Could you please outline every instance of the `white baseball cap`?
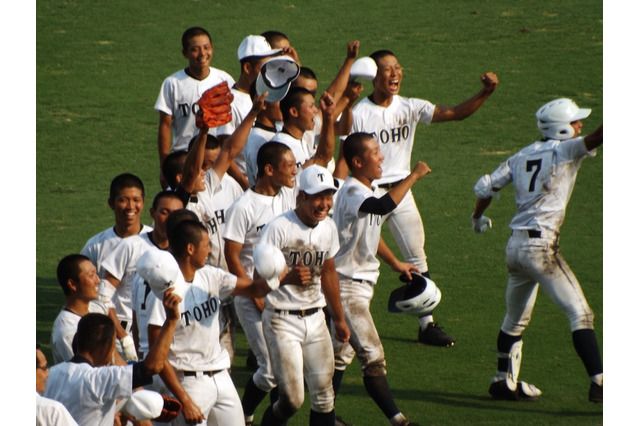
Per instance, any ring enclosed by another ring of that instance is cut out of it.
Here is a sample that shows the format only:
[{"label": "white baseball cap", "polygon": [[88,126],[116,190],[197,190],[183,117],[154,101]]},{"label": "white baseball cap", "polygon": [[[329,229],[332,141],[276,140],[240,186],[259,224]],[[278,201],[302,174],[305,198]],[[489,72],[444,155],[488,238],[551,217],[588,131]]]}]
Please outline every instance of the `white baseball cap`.
[{"label": "white baseball cap", "polygon": [[337,191],[337,187],[335,186],[333,177],[327,169],[321,166],[315,164],[304,169],[300,175],[300,183],[299,190],[311,195],[317,194],[326,190],[330,190]]},{"label": "white baseball cap", "polygon": [[246,58],[251,57],[265,57],[272,56],[281,52],[281,49],[272,49],[265,37],[258,35],[249,35],[243,40],[238,49],[238,60],[241,61]]},{"label": "white baseball cap", "polygon": [[173,287],[173,293],[183,298],[187,290],[187,285],[176,261],[172,254],[167,251],[154,248],[150,248],[138,260],[136,264],[137,271],[140,275],[149,285],[153,293],[159,300],[163,300],[164,293],[168,288]]},{"label": "white baseball cap", "polygon": [[356,60],[355,60],[351,67],[350,72],[350,77],[353,79],[359,77],[366,80],[373,80],[377,73],[377,65],[374,59],[370,57],[362,57]]},{"label": "white baseball cap", "polygon": [[164,404],[164,400],[161,394],[157,392],[143,389],[133,392],[132,396],[126,403],[123,410],[137,420],[145,420],[154,419],[161,415]]},{"label": "white baseball cap", "polygon": [[277,102],[284,98],[290,88],[291,82],[299,76],[300,70],[299,64],[289,56],[284,55],[268,59],[262,66],[259,75],[256,81],[256,91],[258,96],[262,96],[265,92],[268,92],[266,102]]}]

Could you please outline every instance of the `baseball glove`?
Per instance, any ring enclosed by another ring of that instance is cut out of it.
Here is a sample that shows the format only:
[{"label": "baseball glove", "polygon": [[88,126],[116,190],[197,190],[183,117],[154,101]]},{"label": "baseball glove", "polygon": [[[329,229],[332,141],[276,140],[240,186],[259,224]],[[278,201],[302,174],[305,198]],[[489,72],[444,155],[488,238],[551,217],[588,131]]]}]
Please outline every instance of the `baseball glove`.
[{"label": "baseball glove", "polygon": [[170,422],[174,419],[181,413],[182,409],[182,405],[179,401],[164,395],[162,395],[164,402],[162,413],[156,418],[151,420],[164,423]]},{"label": "baseball glove", "polygon": [[232,118],[230,103],[233,101],[233,96],[226,81],[225,81],[205,91],[201,98],[197,103],[200,108],[196,117],[196,125],[199,129],[205,127],[210,128],[217,127],[229,123]]}]

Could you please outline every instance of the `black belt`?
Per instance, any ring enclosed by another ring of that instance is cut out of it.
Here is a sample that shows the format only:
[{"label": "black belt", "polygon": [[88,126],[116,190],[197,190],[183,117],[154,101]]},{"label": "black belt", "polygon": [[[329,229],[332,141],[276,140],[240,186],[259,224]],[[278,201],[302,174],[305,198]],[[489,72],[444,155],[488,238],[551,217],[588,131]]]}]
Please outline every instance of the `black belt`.
[{"label": "black belt", "polygon": [[279,314],[284,312],[285,313],[292,315],[296,315],[302,317],[308,316],[312,315],[316,313],[321,309],[319,308],[310,308],[312,309],[298,310],[285,310],[275,309],[275,312]]},{"label": "black belt", "polygon": [[378,187],[381,188],[388,190],[389,190],[398,185],[403,180],[397,180],[399,181],[391,182],[392,183],[379,184]]},{"label": "black belt", "polygon": [[368,280],[358,279],[352,279],[351,281],[353,282],[367,284],[371,284],[372,282]]},{"label": "black belt", "polygon": [[[201,373],[204,375],[210,376],[210,377],[215,375],[215,374],[219,373],[224,370],[216,370],[212,371],[202,371]],[[194,371],[183,371],[184,376],[189,376],[196,377],[198,372]]]},{"label": "black belt", "polygon": [[542,234],[541,231],[537,230],[527,230],[527,231],[529,238],[541,238]]}]

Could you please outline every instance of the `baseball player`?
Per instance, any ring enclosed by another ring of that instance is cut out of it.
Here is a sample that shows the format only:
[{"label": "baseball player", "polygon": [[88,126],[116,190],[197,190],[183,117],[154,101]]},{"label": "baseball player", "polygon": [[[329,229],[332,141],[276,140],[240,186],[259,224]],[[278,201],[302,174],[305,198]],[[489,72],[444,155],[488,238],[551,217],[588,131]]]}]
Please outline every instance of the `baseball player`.
[{"label": "baseball player", "polygon": [[334,395],[332,384],[333,369],[331,336],[327,327],[323,309],[328,303],[336,331],[335,338],[342,342],[348,342],[350,333],[344,317],[334,259],[339,247],[336,226],[328,214],[333,202],[335,188],[332,176],[327,169],[313,164],[301,173],[297,207],[277,217],[264,227],[259,242],[273,245],[281,249],[290,268],[301,265],[309,269],[311,281],[305,286],[283,284],[295,284],[286,277],[278,289],[265,296],[265,309],[263,313],[263,328],[272,366],[278,384],[279,398],[266,410],[261,425],[282,425],[298,411],[304,402],[305,382],[308,389],[311,403],[310,424],[335,426]]},{"label": "baseball player", "polygon": [[[258,172],[256,185],[245,192],[230,208],[227,217],[228,221],[224,231],[225,245],[224,249],[230,272],[240,277],[250,278],[254,276],[253,251],[263,227],[276,216],[295,208],[295,196],[293,190],[298,169],[292,152],[286,145],[276,142],[267,142],[259,149],[257,159]],[[262,326],[262,313],[264,301],[236,295],[234,299],[236,313],[245,333],[250,347],[256,358],[258,368],[246,384],[242,402],[246,422],[252,422],[256,408],[264,398],[276,385],[271,366]]]},{"label": "baseball player", "polygon": [[[396,56],[389,50],[379,50],[370,55],[377,63],[377,73],[373,80],[373,93],[359,102],[353,109],[353,121],[352,132],[365,132],[371,134],[379,142],[381,151],[385,158],[385,166],[382,176],[376,183],[383,193],[394,187],[410,173],[410,162],[417,123],[428,124],[449,121],[460,121],[473,114],[495,90],[498,84],[498,77],[492,72],[480,76],[483,88],[475,95],[454,107],[435,105],[425,100],[404,97],[399,95],[403,76],[403,70]],[[424,276],[430,277],[426,255],[424,250],[425,238],[422,221],[411,190],[399,206],[385,219],[405,261],[418,267]],[[434,321],[432,314],[420,318],[419,342],[430,345],[449,347],[455,345],[456,339],[446,334]],[[343,159],[338,159],[334,175],[338,178],[346,179],[347,169]]]},{"label": "baseball player", "polygon": [[410,174],[384,194],[375,186],[375,182],[382,177],[384,156],[377,141],[370,134],[360,132],[349,135],[343,145],[344,157],[351,173],[338,192],[333,217],[339,232],[340,249],[335,258],[336,267],[340,281],[340,291],[346,319],[351,331],[350,343],[334,342],[335,363],[334,388],[337,394],[346,366],[351,362],[355,351],[362,368],[363,381],[368,393],[392,425],[411,425],[395,404],[386,377],[384,351],[369,309],[378,277],[380,263],[376,255],[389,264],[394,271],[400,272],[410,278],[412,271],[419,272],[418,268],[411,264],[399,261],[381,238],[381,229],[384,217],[392,213],[407,195],[414,183],[432,171],[426,163],[418,162]]},{"label": "baseball player", "polygon": [[52,425],[63,426],[77,426],[76,422],[66,408],[59,402],[41,395],[46,389],[46,382],[49,375],[49,366],[39,343],[36,343],[36,426],[48,426]]},{"label": "baseball player", "polygon": [[[54,322],[51,337],[51,349],[55,364],[67,361],[72,358],[74,354],[72,344],[80,318],[89,313],[99,313],[110,316],[116,325],[119,321],[113,310],[109,310],[104,304],[98,301],[99,293],[98,289],[100,281],[94,265],[86,256],[79,254],[70,254],[61,259],[57,267],[57,278],[65,297],[65,303]],[[116,352],[114,363],[118,365],[125,365],[126,361]]]},{"label": "baseball player", "polygon": [[107,255],[102,263],[104,271],[104,280],[108,281],[113,287],[117,288],[116,295],[113,299],[117,312],[121,321],[126,321],[133,336],[137,336],[138,330],[134,329],[133,312],[131,299],[132,281],[136,271],[136,263],[139,257],[147,250],[154,247],[168,249],[168,240],[165,227],[166,220],[171,212],[185,207],[182,200],[174,191],[161,191],[155,196],[149,213],[154,225],[152,231],[122,239],[114,249]]},{"label": "baseball player", "polygon": [[[169,390],[182,404],[184,412],[171,424],[178,425],[192,424],[207,425],[245,425],[241,402],[228,371],[230,364],[229,356],[219,341],[219,302],[230,294],[262,297],[271,289],[264,280],[252,280],[236,276],[221,269],[206,264],[210,248],[207,230],[200,222],[186,220],[177,224],[169,235],[171,252],[177,263],[175,267],[180,273],[186,287],[181,308],[181,316],[161,377]],[[150,345],[156,340],[164,317],[157,298],[150,297],[148,336]],[[169,262],[161,267],[173,267]]]},{"label": "baseball player", "polygon": [[[188,66],[166,78],[163,83],[154,108],[159,112],[158,142],[159,164],[161,169],[165,157],[172,151],[186,149],[189,142],[197,133],[194,119],[198,108],[195,104],[206,90],[224,81],[228,82],[229,87],[233,86],[235,81],[229,74],[222,70],[210,66],[213,51],[213,47],[210,35],[205,29],[198,27],[193,27],[186,30],[182,36],[182,55],[188,60]],[[160,170],[160,181],[162,189],[167,187],[167,183]]]},{"label": "baseball player", "polygon": [[162,370],[179,316],[178,305],[182,299],[169,290],[165,294],[163,304],[167,318],[158,334],[157,340],[143,361],[125,366],[109,366],[115,349],[115,335],[113,321],[107,316],[96,313],[90,313],[82,317],[78,324],[78,330],[74,340],[75,356],[70,360],[51,367],[44,396],[56,400],[65,406],[79,425],[113,425],[117,400],[131,397],[134,389],[152,382],[152,377]]},{"label": "baseball player", "polygon": [[[282,50],[272,48],[264,37],[260,35],[250,35],[245,37],[238,48],[237,54],[241,69],[240,76],[231,90],[234,98],[231,104],[232,114],[232,118],[231,122],[216,128],[216,136],[222,140],[230,135],[240,123],[252,107],[254,97],[250,93],[251,86],[255,81],[259,74],[263,63],[269,58],[281,54]],[[243,150],[235,159],[237,174],[232,174],[236,180],[240,175],[243,190],[245,190],[250,186],[246,176],[247,172]]]},{"label": "baseball player", "polygon": [[537,125],[542,134],[542,139],[522,149],[503,163],[490,175],[483,175],[475,185],[476,205],[471,220],[473,229],[480,234],[492,226],[491,220],[483,215],[496,193],[510,183],[514,185],[517,212],[510,223],[511,235],[506,248],[506,261],[509,273],[506,291],[506,311],[497,340],[498,370],[488,390],[495,399],[532,401],[542,392],[534,386],[518,380],[522,351],[522,335],[531,318],[539,287],[543,289],[568,317],[575,349],[591,378],[589,400],[596,403],[603,401],[603,366],[593,324],[594,314],[587,302],[577,279],[561,254],[558,243],[560,229],[582,160],[596,154],[595,149],[603,143],[602,126],[586,137],[579,137],[583,125],[581,121],[589,115],[592,110],[579,108],[571,99],[560,98],[543,105],[536,113]]},{"label": "baseball player", "polygon": [[120,291],[104,278],[105,273],[102,263],[107,256],[124,238],[152,231],[152,227],[142,224],[140,216],[144,208],[145,197],[144,184],[140,178],[130,173],[124,173],[115,177],[111,182],[108,203],[114,214],[115,225],[91,237],[83,247],[81,253],[89,258],[96,267],[99,275],[102,280],[100,287],[100,299],[109,309],[113,309],[118,317],[120,323],[116,325],[116,334],[118,338],[117,347],[118,352],[127,360],[137,360],[135,345],[133,340],[129,333],[131,329],[131,323],[127,311],[117,311],[113,301],[123,296],[126,300],[129,295],[122,295],[127,290],[123,287]]}]

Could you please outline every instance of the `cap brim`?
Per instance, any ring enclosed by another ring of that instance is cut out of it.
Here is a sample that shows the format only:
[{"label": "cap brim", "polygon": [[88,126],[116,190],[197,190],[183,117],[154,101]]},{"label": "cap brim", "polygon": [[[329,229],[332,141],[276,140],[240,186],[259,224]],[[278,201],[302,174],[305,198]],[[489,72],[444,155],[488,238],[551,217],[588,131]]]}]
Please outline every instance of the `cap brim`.
[{"label": "cap brim", "polygon": [[579,108],[572,121],[574,121],[581,120],[586,118],[590,115],[592,110],[588,108]]},{"label": "cap brim", "polygon": [[264,81],[260,73],[256,81],[256,92],[258,96],[262,96],[266,92],[268,92],[267,96],[265,101],[270,103],[277,102],[283,99],[289,91],[291,85],[291,81],[278,89],[268,87]]}]

